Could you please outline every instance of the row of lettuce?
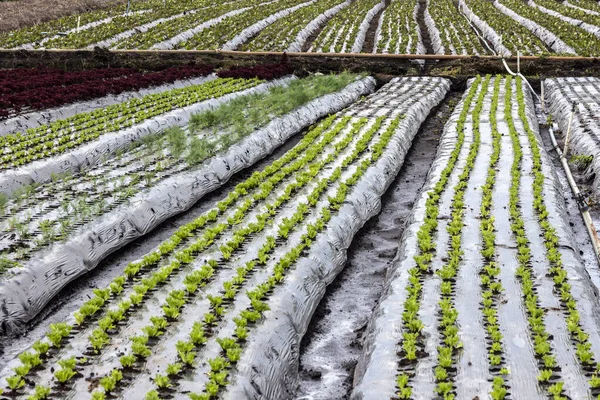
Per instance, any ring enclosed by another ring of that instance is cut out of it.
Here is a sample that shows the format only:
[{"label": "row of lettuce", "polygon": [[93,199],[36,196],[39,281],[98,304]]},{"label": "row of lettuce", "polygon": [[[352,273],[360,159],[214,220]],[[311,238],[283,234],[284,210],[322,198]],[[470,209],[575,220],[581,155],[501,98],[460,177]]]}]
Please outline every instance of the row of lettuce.
[{"label": "row of lettuce", "polygon": [[[24,113],[58,107],[80,101],[90,100],[109,95],[118,95],[127,91],[136,91],[188,79],[206,76],[216,70],[213,66],[189,64],[171,67],[158,71],[142,71],[131,68],[106,68],[76,71],[67,71],[60,69],[42,67],[2,70],[0,77],[0,92],[4,95],[0,101],[0,120]],[[217,76],[224,78],[254,78],[272,80],[294,72],[288,64],[270,64],[250,67],[239,67],[217,70]]]},{"label": "row of lettuce", "polygon": [[[121,130],[170,111],[258,85],[266,79],[276,79],[291,73],[293,69],[285,64],[276,64],[219,71],[217,75],[222,78],[199,85],[190,85],[134,98],[88,112],[83,112],[67,118],[58,120],[19,132],[13,133],[0,137],[0,145],[3,149],[0,161],[2,170],[21,166],[37,160],[60,154],[97,138],[104,134]],[[53,92],[58,96],[50,101],[56,105],[62,105],[69,101],[84,100],[96,97],[94,93],[80,93],[81,97],[75,92],[68,98],[60,97],[61,91],[74,89],[67,84],[56,88]],[[212,68],[201,66],[181,69],[186,77],[195,76],[210,72]],[[102,88],[99,95],[113,94],[112,85],[101,77],[98,83]],[[29,97],[38,92],[38,88],[23,92]],[[167,72],[166,76],[173,76]]]},{"label": "row of lettuce", "polygon": [[[369,51],[373,49],[354,49],[362,24],[377,23],[373,45],[376,52],[399,53],[418,53],[421,40],[419,30],[429,30],[433,36],[438,36],[445,53],[488,54],[491,48],[501,52],[499,46],[503,46],[513,53],[545,54],[557,52],[552,39],[545,36],[527,22],[517,21],[502,9],[506,7],[525,19],[546,29],[563,41],[579,55],[592,56],[598,53],[598,29],[600,23],[597,4],[590,0],[562,4],[551,0],[528,1],[500,0],[493,2],[430,0],[425,4],[433,24],[425,18],[424,25],[419,29],[418,19],[419,1],[394,1],[389,2],[365,1],[352,8],[347,0],[332,0],[324,2],[293,0],[260,1],[240,0],[222,3],[211,0],[187,0],[183,2],[151,0],[135,4],[127,14],[121,5],[83,14],[79,23],[74,15],[5,34],[0,37],[0,46],[8,48],[27,45],[49,48],[83,48],[95,45],[125,49],[171,48],[184,49],[211,49],[227,47],[243,50],[287,50],[301,38],[305,50],[332,52]],[[498,43],[483,32],[490,27],[500,39]],[[487,27],[472,23],[473,15],[482,20]],[[246,32],[252,26],[256,31]]]},{"label": "row of lettuce", "polygon": [[[436,164],[409,232],[415,232],[404,240],[398,262],[399,270],[388,274],[392,280],[369,327],[365,359],[359,362],[355,391],[352,398],[392,393],[402,399],[438,396],[445,399],[452,399],[476,389],[465,384],[465,375],[486,378],[486,395],[494,399],[520,397],[523,384],[537,386],[536,391],[554,399],[565,399],[575,396],[597,396],[600,391],[599,369],[594,347],[598,340],[598,332],[592,317],[594,304],[588,300],[584,286],[591,285],[590,281],[581,282],[575,255],[565,244],[561,216],[556,214],[553,181],[537,134],[527,90],[519,77],[489,76],[474,78],[445,132],[444,151],[439,153],[443,164]],[[460,286],[472,282],[460,271],[466,264],[476,262],[479,310],[477,316],[463,317],[464,321],[480,321],[484,338],[472,338],[473,328],[461,326],[466,290]],[[465,243],[465,223],[475,215],[480,241]],[[514,343],[510,342],[516,330],[528,333],[522,355],[513,354]],[[531,364],[514,366],[529,357],[535,370],[532,382],[523,383],[523,376],[513,376]],[[467,372],[467,360],[474,365],[481,356],[487,371]],[[473,344],[462,346],[466,337],[486,345],[473,351]],[[385,375],[395,378],[395,384],[380,377],[380,367],[385,366]],[[424,325],[429,313],[435,313],[434,327]],[[392,361],[396,366],[396,375],[388,372]],[[436,386],[420,385],[424,380],[432,382]],[[441,225],[446,230],[447,236],[438,231]],[[476,253],[466,249],[475,244]],[[498,195],[506,187],[506,196]],[[436,298],[424,298],[424,292]],[[479,187],[482,176],[486,182]],[[502,164],[504,157],[511,162]],[[397,338],[394,346],[390,338]],[[472,353],[481,350],[483,355]]]},{"label": "row of lettuce", "polygon": [[[152,388],[146,395],[147,400],[161,398],[177,388],[180,382],[207,363],[208,375],[197,392],[188,395],[193,399],[213,399],[226,387],[244,348],[251,339],[254,326],[269,308],[269,298],[299,258],[303,257],[369,167],[379,160],[403,117],[360,118],[334,115],[313,126],[296,146],[264,169],[254,173],[208,211],[180,228],[168,239],[140,260],[132,263],[105,289],[96,289],[93,297],[80,307],[69,322],[52,324],[46,338],[35,343],[30,350],[19,356],[21,363],[6,380],[8,394],[27,394],[37,399],[68,394],[106,352],[113,351],[111,344],[116,336],[141,316],[146,323],[136,336],[126,339],[127,344],[124,356],[105,359],[99,387],[91,394],[95,400],[122,393],[126,389],[125,378],[130,385],[143,378],[143,365],[150,359],[161,356],[164,349],[158,343],[183,334],[179,330],[187,319],[187,338],[168,344],[175,348],[159,371],[151,377]],[[220,347],[219,355],[201,360],[201,349],[212,344]],[[34,376],[42,377],[33,388],[24,384]],[[208,312],[195,314],[203,303]],[[236,326],[230,332],[226,328],[232,320]]]},{"label": "row of lettuce", "polygon": [[3,96],[0,102],[0,119],[7,118],[23,113],[57,107],[78,101],[85,101],[108,95],[117,95],[127,91],[133,91],[174,82],[179,80],[205,76],[211,73],[215,69],[209,66],[195,65],[170,67],[160,71],[141,72],[131,68],[108,68],[69,72],[62,70],[42,67],[31,69],[14,69],[4,71],[7,78],[0,80],[0,92]]},{"label": "row of lettuce", "polygon": [[[139,193],[150,189],[166,179],[191,170],[204,161],[220,153],[275,119],[319,97],[338,91],[356,79],[356,75],[350,74],[335,75],[324,75],[292,80],[285,85],[272,87],[267,91],[243,95],[212,109],[193,114],[186,129],[175,127],[169,128],[162,134],[152,135],[132,144],[131,148],[123,150],[92,167],[71,174],[53,175],[51,181],[43,184],[32,184],[19,189],[10,198],[2,197],[0,230],[6,239],[0,253],[0,275],[34,257],[36,253],[51,245],[65,241],[84,224],[110,212]],[[238,81],[247,83],[255,83],[255,79]],[[212,81],[199,87],[204,87],[217,81]],[[234,78],[222,78],[225,82]]]}]

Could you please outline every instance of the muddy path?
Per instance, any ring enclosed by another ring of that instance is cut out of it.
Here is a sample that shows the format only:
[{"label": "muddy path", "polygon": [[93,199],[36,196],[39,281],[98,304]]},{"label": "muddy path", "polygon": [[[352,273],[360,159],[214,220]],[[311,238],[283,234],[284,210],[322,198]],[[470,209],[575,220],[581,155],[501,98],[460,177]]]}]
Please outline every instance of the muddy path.
[{"label": "muddy path", "polygon": [[415,139],[399,174],[382,199],[382,210],[378,216],[369,221],[357,235],[350,248],[346,267],[329,287],[325,296],[316,311],[301,345],[300,382],[296,395],[298,399],[330,400],[347,398],[351,389],[355,365],[362,349],[361,342],[363,332],[382,291],[388,266],[394,257],[409,214],[424,182],[436,153],[441,132],[446,121],[460,98],[460,93],[451,91],[446,98],[431,114],[421,128]]},{"label": "muddy path", "polygon": [[18,337],[0,337],[0,370],[4,367],[7,362],[23,351],[34,341],[43,337],[46,333],[50,324],[63,321],[80,307],[82,303],[93,296],[93,289],[106,287],[114,278],[122,273],[127,264],[142,257],[172,235],[179,227],[193,220],[214,206],[214,204],[226,197],[228,193],[234,189],[237,184],[247,179],[254,171],[261,170],[280,157],[287,151],[297,144],[307,130],[294,136],[269,156],[258,162],[253,166],[242,171],[231,178],[227,183],[217,190],[209,194],[188,211],[164,222],[147,235],[132,242],[119,251],[106,258],[101,264],[92,271],[73,282],[49,303],[41,313],[32,321],[28,325],[28,330]]},{"label": "muddy path", "polygon": [[419,0],[419,4],[416,17],[420,32],[423,44],[425,48],[427,54],[435,54],[434,50],[433,50],[431,37],[427,28],[425,21],[425,12],[427,8],[427,0]]},{"label": "muddy path", "polygon": [[385,5],[373,18],[370,23],[369,28],[367,32],[361,53],[374,53],[376,49],[377,43],[377,31],[380,25],[381,21],[381,17],[390,4],[392,0],[386,0]]}]

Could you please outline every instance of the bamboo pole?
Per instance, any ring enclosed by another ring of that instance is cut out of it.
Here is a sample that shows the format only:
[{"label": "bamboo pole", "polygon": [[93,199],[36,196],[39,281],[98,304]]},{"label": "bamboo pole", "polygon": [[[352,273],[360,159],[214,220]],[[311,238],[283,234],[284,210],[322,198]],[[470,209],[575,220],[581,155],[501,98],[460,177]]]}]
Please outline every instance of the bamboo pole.
[{"label": "bamboo pole", "polygon": [[[241,58],[250,58],[260,56],[275,56],[293,58],[342,58],[358,60],[362,59],[403,60],[498,60],[504,59],[512,62],[521,61],[545,61],[554,62],[577,61],[600,62],[600,57],[564,56],[534,56],[506,57],[491,55],[453,55],[421,54],[390,54],[356,53],[321,53],[299,52],[279,52],[265,51],[251,52],[227,50],[114,50],[107,50],[105,51],[115,54],[154,54],[158,55],[163,54],[167,55],[171,54],[208,55],[237,56]],[[0,49],[0,53],[9,54],[22,54],[27,53],[31,54],[42,53],[93,53],[97,50],[87,49],[34,49],[28,50],[18,49]]]}]

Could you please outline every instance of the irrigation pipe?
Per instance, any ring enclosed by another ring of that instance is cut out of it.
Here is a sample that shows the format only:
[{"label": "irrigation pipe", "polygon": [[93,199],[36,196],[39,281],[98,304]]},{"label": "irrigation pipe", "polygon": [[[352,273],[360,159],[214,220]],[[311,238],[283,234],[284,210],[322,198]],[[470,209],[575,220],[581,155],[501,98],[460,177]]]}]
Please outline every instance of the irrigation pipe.
[{"label": "irrigation pipe", "polygon": [[540,80],[541,86],[541,109],[543,114],[545,114],[545,92],[544,83],[543,79]]},{"label": "irrigation pipe", "polygon": [[520,72],[520,52],[518,52],[517,55],[517,64],[518,68],[519,68],[517,73],[513,72],[508,65],[504,57],[501,59],[504,66],[508,73],[513,76],[518,76],[522,78],[525,83],[526,83],[530,90],[539,101],[541,102],[540,96],[538,96],[526,78]]},{"label": "irrigation pipe", "polygon": [[[572,108],[566,135],[564,151],[561,150],[556,140],[553,127],[549,125],[548,129],[554,149],[558,155],[570,187],[573,193],[587,230],[595,253],[597,262],[600,264],[600,239],[589,212],[589,207],[583,195],[579,189],[575,181],[569,166],[567,158],[569,140],[572,123],[576,109],[577,104],[575,101]],[[537,95],[528,81],[520,72],[514,73],[507,64],[504,58],[501,58],[505,68],[510,75],[521,77],[527,84],[530,90],[540,102],[542,106],[542,117],[546,116],[543,105],[543,100]],[[519,65],[520,51],[517,57],[517,65]],[[542,93],[543,91],[543,81],[542,83]]]},{"label": "irrigation pipe", "polygon": [[[559,156],[568,181],[582,216],[592,243],[597,260],[600,264],[600,239],[589,212],[589,208],[572,175],[567,159],[568,142],[565,143],[565,152],[561,151],[556,140],[553,127],[549,125],[549,131],[552,143],[556,152]],[[575,103],[571,114],[570,121],[572,121],[575,111]],[[568,139],[571,124],[569,122],[569,130],[566,134]]]},{"label": "irrigation pipe", "polygon": [[569,142],[574,115],[576,111],[577,102],[573,102],[572,104],[572,108],[568,124],[567,131],[563,153],[563,158],[566,158],[568,155]]},{"label": "irrigation pipe", "polygon": [[488,49],[494,56],[498,55],[496,51],[489,45],[487,40],[480,34],[478,29],[473,25],[471,20],[462,12],[461,12],[459,8],[459,13],[466,19],[469,24],[480,40]]}]

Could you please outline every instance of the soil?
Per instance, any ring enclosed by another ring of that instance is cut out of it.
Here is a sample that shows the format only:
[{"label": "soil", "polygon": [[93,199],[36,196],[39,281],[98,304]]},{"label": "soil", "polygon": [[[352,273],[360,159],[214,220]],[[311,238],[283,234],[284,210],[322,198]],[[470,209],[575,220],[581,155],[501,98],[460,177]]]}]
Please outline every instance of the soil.
[{"label": "soil", "polygon": [[92,289],[105,287],[117,276],[122,273],[127,264],[140,258],[168,238],[182,225],[188,223],[211,208],[215,203],[224,198],[239,183],[247,179],[254,171],[262,169],[280,157],[297,143],[303,136],[304,132],[294,136],[272,154],[249,168],[238,173],[219,189],[206,196],[187,212],[166,221],[160,225],[150,233],[132,242],[116,253],[110,256],[91,272],[77,279],[51,301],[41,313],[28,324],[28,330],[18,337],[0,337],[0,370],[4,368],[5,364],[27,348],[32,342],[43,337],[47,331],[50,324],[63,321],[71,314],[86,300],[92,297]]},{"label": "soil", "polygon": [[4,32],[32,25],[70,15],[91,11],[96,9],[105,8],[115,4],[124,4],[127,0],[20,0],[18,1],[6,1],[0,2],[0,32]]},{"label": "soil", "polygon": [[425,22],[425,13],[427,6],[427,0],[419,0],[419,7],[417,11],[417,21],[421,35],[422,41],[426,51],[426,54],[435,54],[434,50],[433,50],[431,38]]},{"label": "soil", "polygon": [[302,52],[308,52],[313,43],[326,25],[329,21],[329,19],[328,19],[321,25],[308,37],[306,41],[303,45],[301,49]]},{"label": "soil", "polygon": [[390,4],[392,0],[386,0],[385,5],[373,18],[370,23],[369,29],[367,31],[364,43],[361,52],[366,53],[374,53],[376,44],[377,37],[376,39],[377,29],[378,29],[381,16],[385,10]]},{"label": "soil", "polygon": [[308,330],[302,341],[297,399],[347,399],[351,388],[355,365],[362,351],[362,333],[383,290],[387,268],[395,256],[408,217],[424,183],[431,164],[435,157],[441,132],[461,94],[452,91],[438,107],[434,109],[417,134],[400,172],[382,199],[382,209],[380,214],[368,222],[355,237],[350,248],[346,267],[328,288],[326,294],[316,310]]}]

